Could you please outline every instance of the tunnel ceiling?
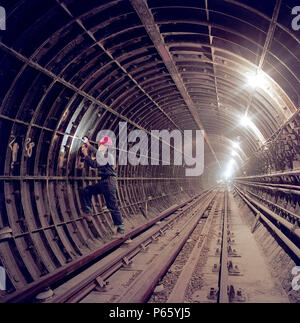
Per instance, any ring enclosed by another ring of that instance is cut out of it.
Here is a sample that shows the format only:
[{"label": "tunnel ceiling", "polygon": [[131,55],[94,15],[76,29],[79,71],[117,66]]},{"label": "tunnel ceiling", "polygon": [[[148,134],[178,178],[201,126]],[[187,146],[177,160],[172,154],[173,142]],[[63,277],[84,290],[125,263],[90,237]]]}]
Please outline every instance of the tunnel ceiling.
[{"label": "tunnel ceiling", "polygon": [[[300,65],[299,31],[292,30],[292,8],[297,5],[294,1],[258,0],[226,1],[214,0],[177,0],[85,1],[28,0],[24,1],[1,1],[6,13],[6,30],[1,32],[0,52],[1,80],[1,117],[24,126],[35,125],[40,129],[50,129],[62,134],[70,133],[77,137],[86,134],[92,137],[103,127],[114,129],[117,120],[128,121],[133,127],[147,130],[156,129],[203,129],[206,134],[206,162],[216,163],[225,159],[228,154],[228,143],[237,139],[241,141],[245,153],[249,156],[258,146],[257,137],[247,129],[239,126],[239,119],[246,111],[267,140],[299,107],[300,78]],[[266,89],[254,88],[247,85],[247,74],[264,72],[269,83]]]}]

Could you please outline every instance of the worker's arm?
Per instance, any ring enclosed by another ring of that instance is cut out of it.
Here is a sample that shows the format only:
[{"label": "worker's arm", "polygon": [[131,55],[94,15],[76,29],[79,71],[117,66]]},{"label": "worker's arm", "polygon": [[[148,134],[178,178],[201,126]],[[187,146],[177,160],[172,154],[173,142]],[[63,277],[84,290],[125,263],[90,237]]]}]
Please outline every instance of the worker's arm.
[{"label": "worker's arm", "polygon": [[[85,143],[85,145],[83,145],[81,149],[82,153],[84,156],[84,158],[88,165],[93,168],[97,168],[99,166],[96,160],[92,160],[88,155],[88,148],[89,150],[91,146],[92,147],[89,143]],[[96,148],[95,151],[96,152],[97,152]],[[94,150],[93,148],[92,150]]]},{"label": "worker's arm", "polygon": [[90,167],[94,168],[98,168],[99,166],[96,160],[92,160],[88,155],[86,157],[85,155],[85,160]]},{"label": "worker's arm", "polygon": [[88,145],[88,149],[95,153],[97,153],[98,150],[93,146],[92,145]]},{"label": "worker's arm", "polygon": [[83,141],[84,141],[86,147],[90,150],[95,153],[97,153],[97,149],[93,146],[91,145],[87,137],[84,137]]}]

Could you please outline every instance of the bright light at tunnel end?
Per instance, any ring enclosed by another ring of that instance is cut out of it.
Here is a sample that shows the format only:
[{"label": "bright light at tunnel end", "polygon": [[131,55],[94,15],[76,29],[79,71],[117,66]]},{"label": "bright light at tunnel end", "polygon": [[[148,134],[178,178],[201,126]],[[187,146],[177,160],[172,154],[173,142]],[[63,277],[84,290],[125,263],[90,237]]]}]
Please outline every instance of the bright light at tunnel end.
[{"label": "bright light at tunnel end", "polygon": [[232,159],[234,158],[230,159],[226,167],[225,172],[224,172],[222,177],[226,180],[230,180],[232,177],[234,173],[234,167],[236,163],[234,159]]},{"label": "bright light at tunnel end", "polygon": [[231,154],[233,157],[238,156],[238,153],[236,151],[232,151]]}]

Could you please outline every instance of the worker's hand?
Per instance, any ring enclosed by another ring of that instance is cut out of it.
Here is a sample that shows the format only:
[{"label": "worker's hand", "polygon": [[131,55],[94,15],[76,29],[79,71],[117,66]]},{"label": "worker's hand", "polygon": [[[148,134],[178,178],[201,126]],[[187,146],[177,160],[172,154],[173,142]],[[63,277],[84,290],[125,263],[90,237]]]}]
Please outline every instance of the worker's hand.
[{"label": "worker's hand", "polygon": [[87,137],[83,137],[83,139],[82,139],[85,144],[85,145],[90,146],[90,145],[89,141]]},{"label": "worker's hand", "polygon": [[89,155],[88,154],[88,149],[86,145],[83,145],[81,148],[82,154],[85,156]]}]

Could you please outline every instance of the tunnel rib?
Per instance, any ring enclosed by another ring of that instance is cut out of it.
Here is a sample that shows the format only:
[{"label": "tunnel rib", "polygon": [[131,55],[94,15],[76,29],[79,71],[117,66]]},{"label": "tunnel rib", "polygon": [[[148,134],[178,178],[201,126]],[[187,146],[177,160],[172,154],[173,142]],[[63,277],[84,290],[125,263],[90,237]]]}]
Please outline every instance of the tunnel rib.
[{"label": "tunnel rib", "polygon": [[[152,15],[145,0],[130,0],[133,6],[141,20],[155,47],[160,55],[172,78],[182,96],[194,119],[198,125],[199,129],[203,129],[205,131],[205,127],[203,125],[201,121],[195,105],[189,95],[187,91],[176,67],[174,63],[171,55],[164,42],[163,38],[159,32]],[[209,147],[220,168],[220,163],[207,135],[206,131],[205,134],[205,139]]]},{"label": "tunnel rib", "polygon": [[[28,65],[51,77],[55,81],[59,82],[68,88],[73,90],[74,92],[79,94],[93,102],[115,115],[119,118],[125,120],[126,122],[131,124],[138,129],[140,129],[152,136],[151,132],[133,121],[129,119],[125,116],[117,112],[84,91],[79,89],[78,88],[62,78],[56,75],[29,59],[25,57],[21,54],[17,52],[13,49],[8,47],[4,44],[0,42],[0,47],[7,52],[12,54]],[[171,148],[177,149],[171,145],[167,143]],[[70,136],[74,138],[82,139],[78,137]]]},{"label": "tunnel rib", "polygon": [[[155,105],[171,122],[174,126],[182,132],[182,130],[171,118],[155,101],[138,83],[134,78],[113,56],[108,50],[106,50],[102,44],[96,40],[92,33],[88,30],[87,30],[79,19],[75,19],[78,24],[84,31],[93,41],[96,44],[110,57],[112,61],[116,63],[119,68],[127,75],[129,76],[129,77],[134,83]],[[60,2],[59,0],[56,0],[67,13],[74,19],[73,15],[72,14],[67,8],[65,4]]]},{"label": "tunnel rib", "polygon": [[[274,33],[277,23],[277,21],[282,0],[276,0],[276,4],[274,8],[272,17],[265,42],[264,45],[261,56],[259,60],[256,72],[257,73],[262,70],[263,65],[265,58],[267,52],[273,37]],[[249,100],[246,109],[246,114],[247,114],[250,108],[254,98],[255,94],[255,89],[253,89],[252,94],[250,94]]]}]

